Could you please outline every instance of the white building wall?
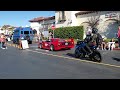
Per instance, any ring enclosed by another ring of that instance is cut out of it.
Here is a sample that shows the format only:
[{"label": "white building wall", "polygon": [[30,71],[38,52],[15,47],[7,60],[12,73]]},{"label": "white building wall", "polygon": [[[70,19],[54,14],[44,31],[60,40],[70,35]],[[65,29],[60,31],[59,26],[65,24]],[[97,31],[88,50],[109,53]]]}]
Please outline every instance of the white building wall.
[{"label": "white building wall", "polygon": [[76,18],[75,14],[80,11],[71,11],[71,19],[72,21],[71,26],[78,26],[77,16]]},{"label": "white building wall", "polygon": [[2,33],[6,33],[5,32],[4,30],[0,30],[0,34]]},{"label": "white building wall", "polygon": [[53,24],[55,21],[56,20],[46,20],[48,21],[35,22],[31,22],[30,24],[31,28],[36,30],[38,35],[39,35],[39,34],[41,31],[46,38],[48,35],[48,30],[46,26],[44,26],[44,31],[43,28],[43,24],[49,24],[48,28],[50,28]]},{"label": "white building wall", "polygon": [[57,11],[56,10],[55,15],[56,27],[57,28],[62,27],[66,27],[71,26],[69,23],[71,19],[71,11],[65,11],[66,21],[58,22],[59,18],[59,12]]},{"label": "white building wall", "polygon": [[[56,26],[57,28],[61,27],[74,26],[78,26],[83,25],[84,27],[85,32],[84,33],[86,32],[86,26],[87,28],[88,24],[83,22],[87,22],[89,18],[96,16],[100,16],[100,19],[98,27],[99,31],[99,33],[103,36],[110,38],[112,38],[116,35],[114,34],[117,33],[118,25],[118,23],[112,20],[110,21],[105,21],[111,18],[105,18],[105,15],[109,13],[115,13],[120,14],[120,11],[103,11],[95,13],[86,14],[82,15],[78,15],[76,18],[75,14],[78,12],[81,12],[79,11],[65,11],[66,21],[62,23],[58,23],[59,14],[56,10],[55,15]],[[69,21],[71,21],[73,22],[69,24]],[[117,18],[112,18],[115,19],[119,19]]]},{"label": "white building wall", "polygon": [[[89,18],[92,16],[97,16],[95,15],[100,16],[100,21],[98,27],[99,33],[103,36],[107,37],[108,38],[114,38],[115,37],[115,33],[117,33],[118,23],[115,21],[111,20],[106,22],[106,20],[111,19],[109,18],[105,18],[105,14],[111,13],[115,13],[119,14],[120,12],[118,11],[100,11],[102,12],[88,14],[80,15],[77,16],[77,19],[78,25],[83,25],[83,22],[87,22],[88,21],[88,17]],[[115,17],[116,18],[110,18],[113,19],[119,19]]]},{"label": "white building wall", "polygon": [[[48,37],[48,29],[50,29],[54,22],[55,22],[55,20],[47,20],[47,21],[41,21],[40,24],[41,25],[40,29],[43,34],[45,37]],[[43,27],[43,24],[44,24],[44,27]],[[44,29],[43,29],[44,28]]]},{"label": "white building wall", "polygon": [[42,25],[37,22],[31,22],[30,25],[31,28],[36,30],[37,32],[38,35],[39,33],[39,27]]}]

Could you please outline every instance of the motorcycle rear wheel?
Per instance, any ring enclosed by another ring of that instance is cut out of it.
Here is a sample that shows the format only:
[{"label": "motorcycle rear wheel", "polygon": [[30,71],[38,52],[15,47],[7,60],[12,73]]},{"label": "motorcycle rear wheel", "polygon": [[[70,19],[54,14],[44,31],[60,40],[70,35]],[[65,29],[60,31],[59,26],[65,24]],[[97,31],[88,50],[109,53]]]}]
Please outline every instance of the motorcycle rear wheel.
[{"label": "motorcycle rear wheel", "polygon": [[74,52],[75,58],[79,58],[80,56],[77,50],[75,50],[75,54]]}]

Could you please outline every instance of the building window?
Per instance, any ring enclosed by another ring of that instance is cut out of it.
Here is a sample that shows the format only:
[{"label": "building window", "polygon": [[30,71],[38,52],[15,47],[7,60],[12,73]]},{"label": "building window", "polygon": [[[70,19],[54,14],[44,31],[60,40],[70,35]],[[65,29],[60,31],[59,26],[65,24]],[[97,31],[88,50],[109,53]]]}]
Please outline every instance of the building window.
[{"label": "building window", "polygon": [[66,12],[62,11],[62,19],[65,19],[65,13]]},{"label": "building window", "polygon": [[55,25],[55,22],[53,22],[53,25]]},{"label": "building window", "polygon": [[58,21],[65,21],[66,19],[65,15],[65,11],[59,11],[59,17]]},{"label": "building window", "polygon": [[19,34],[19,30],[17,30],[13,32],[15,33],[13,34]]},{"label": "building window", "polygon": [[24,31],[24,34],[29,34],[29,31]]}]

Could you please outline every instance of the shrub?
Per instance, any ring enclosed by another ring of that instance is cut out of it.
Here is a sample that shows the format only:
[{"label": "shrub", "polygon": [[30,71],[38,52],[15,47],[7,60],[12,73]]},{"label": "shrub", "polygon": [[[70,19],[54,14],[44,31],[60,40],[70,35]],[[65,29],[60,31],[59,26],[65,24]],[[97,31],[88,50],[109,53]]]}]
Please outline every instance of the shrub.
[{"label": "shrub", "polygon": [[[54,30],[54,37],[57,38],[64,38],[62,39],[68,38],[81,39],[82,41],[83,37],[83,32],[84,34],[83,30],[83,26],[75,26],[71,27],[67,27],[57,28]],[[53,34],[53,30],[50,29],[50,30]]]}]

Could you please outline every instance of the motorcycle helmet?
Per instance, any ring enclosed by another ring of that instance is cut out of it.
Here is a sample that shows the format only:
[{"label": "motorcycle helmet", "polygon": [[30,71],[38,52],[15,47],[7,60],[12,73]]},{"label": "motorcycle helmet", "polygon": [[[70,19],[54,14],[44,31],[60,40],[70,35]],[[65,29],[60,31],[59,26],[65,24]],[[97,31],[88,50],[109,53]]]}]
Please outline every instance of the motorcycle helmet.
[{"label": "motorcycle helmet", "polygon": [[92,28],[92,33],[96,34],[98,31],[98,29],[96,28]]}]

